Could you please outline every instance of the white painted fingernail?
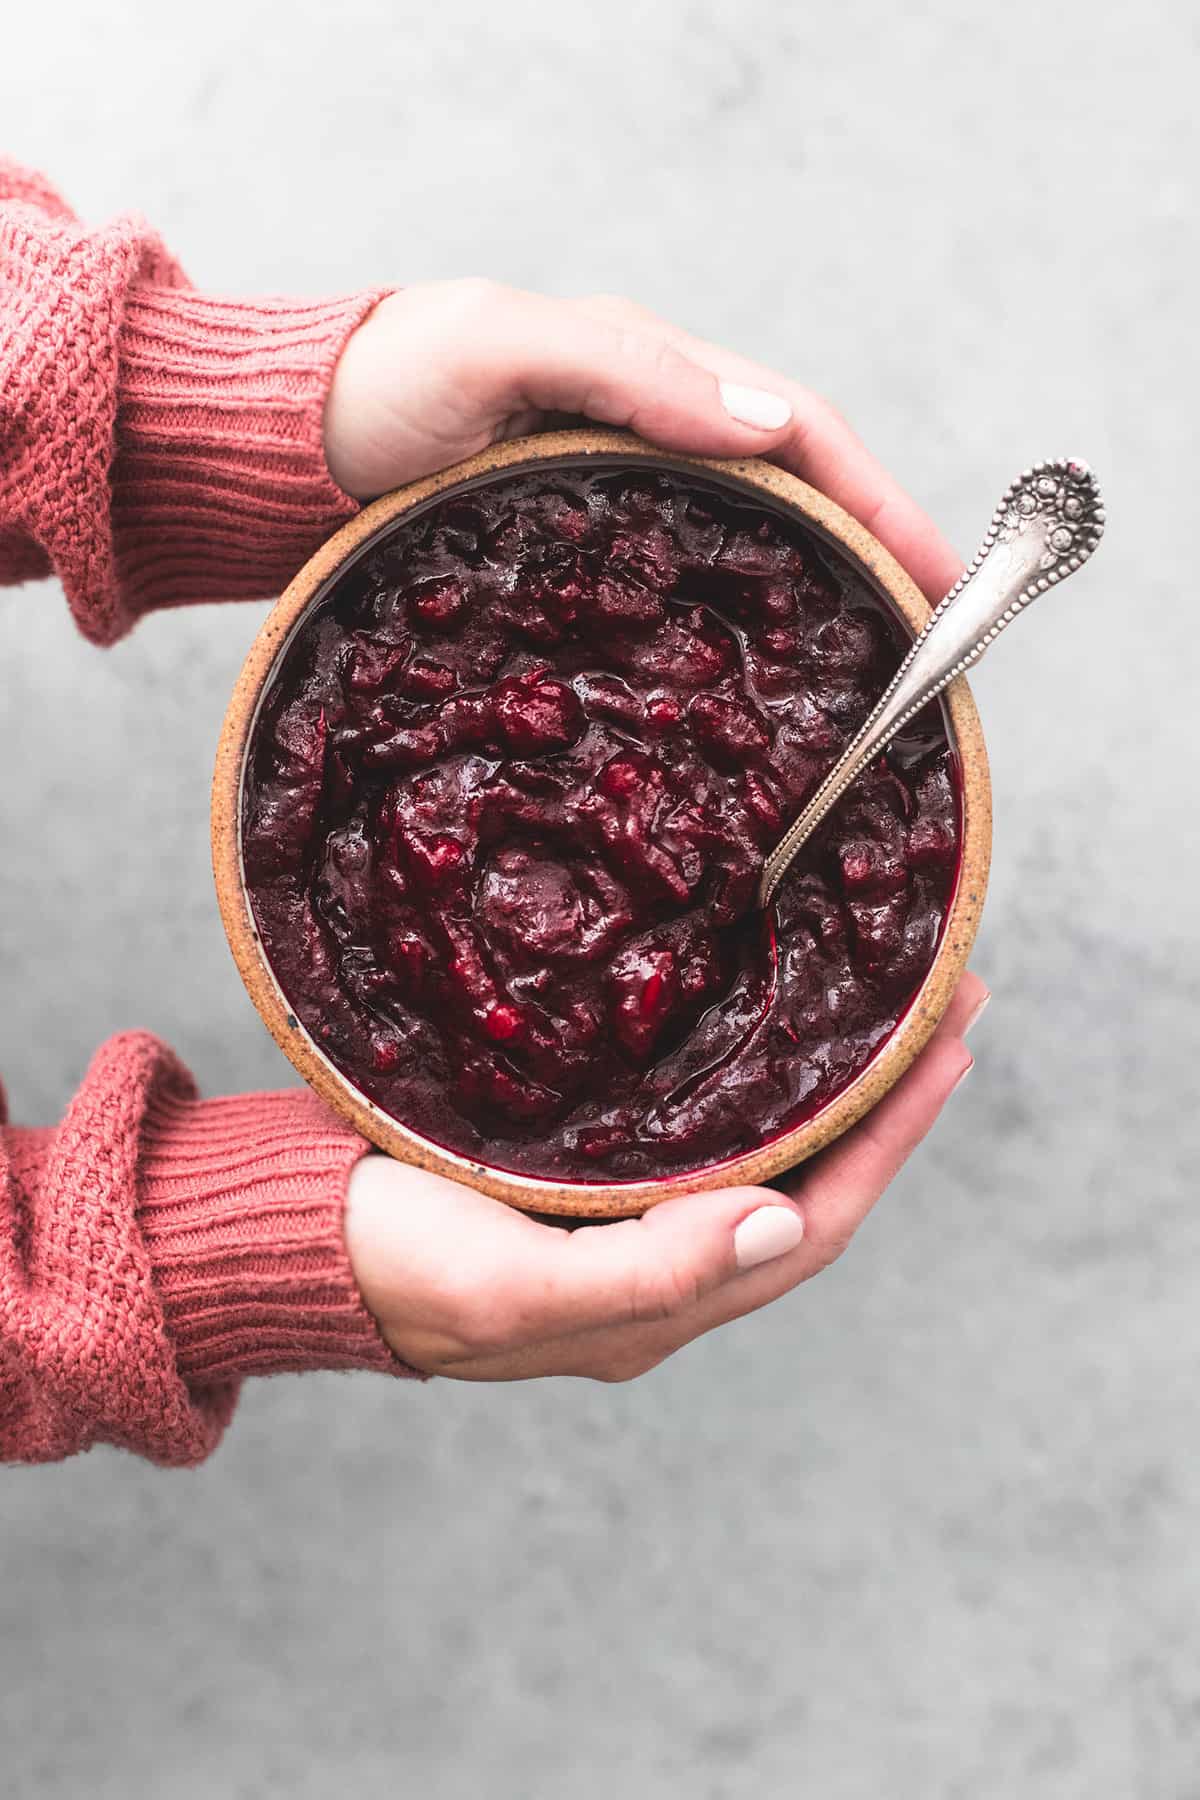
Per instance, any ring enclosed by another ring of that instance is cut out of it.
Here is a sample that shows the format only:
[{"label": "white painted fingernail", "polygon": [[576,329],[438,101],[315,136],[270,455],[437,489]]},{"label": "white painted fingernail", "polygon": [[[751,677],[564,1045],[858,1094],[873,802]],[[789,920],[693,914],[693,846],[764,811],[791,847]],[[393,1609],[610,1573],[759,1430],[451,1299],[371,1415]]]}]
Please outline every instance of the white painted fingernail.
[{"label": "white painted fingernail", "polygon": [[737,1227],[734,1234],[735,1257],[739,1271],[744,1271],[792,1250],[801,1242],[804,1234],[804,1223],[801,1214],[788,1207],[767,1205],[749,1214]]},{"label": "white painted fingernail", "polygon": [[974,1058],[972,1057],[968,1062],[966,1066],[957,1078],[950,1091],[951,1094],[964,1082],[971,1072],[974,1066]]},{"label": "white painted fingernail", "polygon": [[729,415],[739,422],[759,429],[773,431],[785,426],[792,416],[791,406],[783,397],[765,390],[728,382],[720,382],[719,387],[722,404]]},{"label": "white painted fingernail", "polygon": [[990,991],[982,999],[972,1013],[963,1028],[962,1035],[964,1039],[972,1029],[990,1002],[992,997]]}]

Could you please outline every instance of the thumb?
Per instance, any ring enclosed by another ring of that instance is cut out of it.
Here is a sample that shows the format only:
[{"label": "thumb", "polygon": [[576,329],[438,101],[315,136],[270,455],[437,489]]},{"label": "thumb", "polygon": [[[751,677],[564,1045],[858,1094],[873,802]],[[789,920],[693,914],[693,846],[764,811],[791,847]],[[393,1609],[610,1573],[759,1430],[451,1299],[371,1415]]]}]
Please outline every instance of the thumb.
[{"label": "thumb", "polygon": [[481,280],[422,284],[385,297],[350,338],[337,363],[322,421],[330,475],[347,492],[363,498],[459,461],[501,437],[539,428],[546,414],[570,414],[632,429],[660,447],[697,454],[742,456],[768,453],[780,447],[792,421],[791,402],[778,393],[717,372],[670,342],[665,326],[589,315],[567,302]]},{"label": "thumb", "polygon": [[489,316],[474,360],[476,377],[490,388],[490,401],[499,416],[530,411],[571,414],[630,429],[660,447],[692,453],[727,456],[760,454],[775,446],[792,422],[792,404],[779,392],[721,378],[673,344],[663,330],[588,315],[562,301],[530,293],[504,291]]},{"label": "thumb", "polygon": [[751,1186],[683,1195],[653,1207],[639,1218],[570,1231],[546,1230],[533,1257],[513,1282],[508,1298],[518,1302],[533,1283],[540,1296],[542,1320],[549,1336],[610,1327],[656,1324],[683,1317],[700,1301],[748,1270],[798,1248],[804,1236],[804,1219],[799,1207],[777,1192]]},{"label": "thumb", "polygon": [[468,1357],[495,1355],[605,1327],[655,1323],[678,1317],[740,1273],[797,1248],[804,1234],[800,1208],[772,1189],[734,1188],[674,1198],[636,1219],[571,1230],[539,1222],[464,1186],[381,1157],[366,1157],[351,1174],[346,1221],[347,1246],[362,1295],[397,1351],[423,1368]]}]

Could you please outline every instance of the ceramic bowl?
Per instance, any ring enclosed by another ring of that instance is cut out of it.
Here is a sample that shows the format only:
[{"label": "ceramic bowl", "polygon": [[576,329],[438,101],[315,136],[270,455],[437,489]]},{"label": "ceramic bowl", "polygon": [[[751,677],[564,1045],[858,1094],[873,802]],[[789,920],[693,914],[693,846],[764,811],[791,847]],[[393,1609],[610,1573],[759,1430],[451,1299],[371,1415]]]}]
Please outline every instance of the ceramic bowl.
[{"label": "ceramic bowl", "polygon": [[250,650],[227,711],[218,751],[213,787],[212,840],[218,900],[231,948],[248,991],[271,1034],[307,1082],[349,1123],[391,1156],[456,1179],[527,1211],[580,1218],[629,1217],[672,1195],[702,1188],[767,1181],[828,1145],[879,1101],[916,1057],[937,1026],[966,963],[982,909],[990,855],[991,811],[987,758],[976,708],[964,679],[949,687],[943,699],[961,775],[963,812],[960,869],[935,961],[894,1032],[854,1081],[804,1123],[758,1147],[686,1175],[628,1181],[541,1179],[488,1166],[429,1141],[375,1105],[327,1058],[289,1008],[262,948],[247,894],[241,848],[242,785],[247,753],[265,690],[308,610],[322,598],[349,559],[425,501],[490,476],[569,465],[656,467],[684,473],[691,469],[794,515],[860,571],[915,635],[930,611],[915,583],[872,535],[832,501],[774,465],[754,460],[721,462],[664,454],[625,433],[572,430],[499,444],[462,464],[393,492],[372,503],[323,544],[292,581],[263,625]]}]

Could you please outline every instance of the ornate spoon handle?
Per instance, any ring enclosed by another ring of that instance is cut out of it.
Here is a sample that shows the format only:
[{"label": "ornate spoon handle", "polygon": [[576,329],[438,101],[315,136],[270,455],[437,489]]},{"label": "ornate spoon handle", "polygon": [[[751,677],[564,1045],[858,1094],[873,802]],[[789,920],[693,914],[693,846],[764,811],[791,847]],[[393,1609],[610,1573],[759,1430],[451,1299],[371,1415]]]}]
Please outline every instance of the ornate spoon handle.
[{"label": "ornate spoon handle", "polygon": [[759,905],[767,907],[794,856],[846,790],[905,725],[937,694],[981,657],[988,646],[1031,600],[1081,567],[1100,541],[1105,515],[1096,479],[1086,463],[1072,459],[1037,463],[1011,484],[998,504],[983,543],[967,570],[934,610],[878,704],[764,864],[758,891]]}]

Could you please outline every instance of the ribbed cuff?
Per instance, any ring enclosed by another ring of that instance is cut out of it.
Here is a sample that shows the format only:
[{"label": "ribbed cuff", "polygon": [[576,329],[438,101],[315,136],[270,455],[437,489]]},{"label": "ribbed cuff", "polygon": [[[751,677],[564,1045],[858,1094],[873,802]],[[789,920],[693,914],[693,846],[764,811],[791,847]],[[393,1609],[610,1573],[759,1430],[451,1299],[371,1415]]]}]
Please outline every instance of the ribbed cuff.
[{"label": "ribbed cuff", "polygon": [[132,288],[125,300],[121,331],[112,512],[117,570],[124,610],[132,616],[163,605],[263,596],[278,591],[329,533],[358,509],[328,474],[323,447],[323,410],[334,368],[347,339],[387,290],[374,290],[336,299],[306,302],[274,297],[245,302],[146,284]]},{"label": "ribbed cuff", "polygon": [[190,1386],[206,1386],[244,1376],[323,1369],[372,1369],[395,1374],[415,1374],[389,1350],[358,1293],[343,1241],[343,1214],[348,1171],[370,1147],[305,1090],[200,1101],[156,1093],[147,1107],[139,1166],[138,1221],[181,1375]]}]

